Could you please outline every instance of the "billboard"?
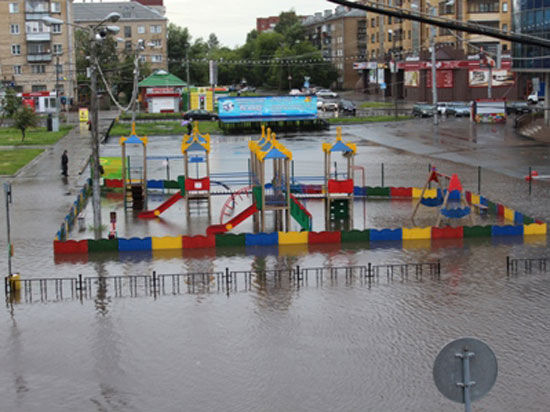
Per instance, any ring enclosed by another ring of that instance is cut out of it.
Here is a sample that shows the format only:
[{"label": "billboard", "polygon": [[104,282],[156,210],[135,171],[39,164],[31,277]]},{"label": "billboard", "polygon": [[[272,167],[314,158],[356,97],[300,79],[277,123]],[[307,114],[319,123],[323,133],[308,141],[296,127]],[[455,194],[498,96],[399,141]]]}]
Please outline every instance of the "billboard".
[{"label": "billboard", "polygon": [[404,85],[410,87],[419,87],[419,83],[420,73],[417,69],[413,71],[405,71],[404,74]]},{"label": "billboard", "polygon": [[477,123],[499,123],[506,122],[506,117],[505,100],[501,99],[479,99],[475,101],[474,108],[474,121]]},{"label": "billboard", "polygon": [[[453,70],[436,70],[436,86],[439,90],[439,88],[453,88]],[[432,85],[432,78],[431,71],[428,71],[426,78],[426,87],[431,89]]]},{"label": "billboard", "polygon": [[218,112],[220,120],[224,122],[287,120],[304,120],[317,118],[317,96],[262,96],[260,97],[224,97],[218,99]]},{"label": "billboard", "polygon": [[[515,82],[514,73],[510,71],[505,69],[499,70],[492,70],[492,87],[507,86],[512,86]],[[473,70],[469,70],[469,87],[488,87],[489,71],[488,69],[475,69]]]}]

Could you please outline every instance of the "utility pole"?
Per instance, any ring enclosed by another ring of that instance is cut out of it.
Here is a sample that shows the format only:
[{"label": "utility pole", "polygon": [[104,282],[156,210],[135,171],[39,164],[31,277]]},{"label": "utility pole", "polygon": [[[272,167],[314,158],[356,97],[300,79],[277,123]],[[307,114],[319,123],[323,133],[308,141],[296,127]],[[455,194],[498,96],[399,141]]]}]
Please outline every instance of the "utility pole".
[{"label": "utility pole", "polygon": [[59,79],[60,71],[59,56],[56,56],[56,65],[55,69],[56,77],[55,87],[56,91],[56,106],[55,117],[52,121],[52,131],[54,132],[58,132],[59,130],[60,105],[59,86]]},{"label": "utility pole", "polygon": [[96,241],[101,238],[101,211],[100,184],[99,161],[99,151],[98,112],[97,76],[97,42],[92,38],[91,51],[91,74],[90,85],[91,91],[90,112],[91,146],[92,150],[91,161],[92,185],[92,199],[93,217],[94,233]]},{"label": "utility pole", "polygon": [[11,187],[11,183],[4,183],[4,187],[6,206],[7,235],[8,257],[8,276],[12,275],[12,265],[11,261],[12,255],[11,234],[10,229],[10,219],[9,206],[12,201]]},{"label": "utility pole", "polygon": [[190,91],[190,78],[189,59],[188,55],[189,45],[186,49],[186,72],[187,80],[186,78],[187,86],[187,110],[191,110],[190,102],[191,104]]},{"label": "utility pole", "polygon": [[[433,114],[433,121],[434,127],[438,125],[437,99],[436,69],[436,59],[435,42],[436,28],[432,24],[430,32],[431,57],[431,59],[432,92]],[[435,7],[431,7],[431,11],[434,16],[436,11]]]}]

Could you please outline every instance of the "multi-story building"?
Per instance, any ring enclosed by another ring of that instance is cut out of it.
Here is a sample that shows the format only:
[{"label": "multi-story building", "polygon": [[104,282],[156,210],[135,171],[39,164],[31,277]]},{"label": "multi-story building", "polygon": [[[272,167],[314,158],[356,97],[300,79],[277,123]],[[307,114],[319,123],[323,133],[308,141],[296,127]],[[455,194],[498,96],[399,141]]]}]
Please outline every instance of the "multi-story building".
[{"label": "multi-story building", "polygon": [[[392,93],[392,78],[397,84],[394,90],[399,98],[403,97],[413,99],[430,100],[431,96],[423,91],[431,80],[428,68],[429,52],[432,33],[430,25],[369,12],[367,18],[368,61],[356,63],[356,68],[363,71],[370,70],[368,77],[365,75],[366,88],[373,93],[380,92],[388,96]],[[486,87],[471,84],[469,71],[476,70],[480,74],[484,69],[479,66],[479,54],[481,50],[495,56],[500,43],[503,56],[510,56],[511,43],[486,36],[458,32],[443,28],[435,28],[435,40],[437,61],[454,61],[445,66],[448,72],[441,71],[441,86],[438,79],[438,88],[452,90],[441,90],[441,97],[452,99],[465,99],[486,97]],[[474,23],[506,31],[511,30],[512,10],[511,0],[446,0],[442,1],[410,0],[383,0],[386,5],[413,10],[419,10],[425,13],[455,20]],[[512,81],[496,83],[494,96],[515,96],[517,90],[509,91]],[[390,74],[389,65],[391,61],[397,62],[398,70],[394,77]],[[509,58],[502,69],[510,70]],[[510,73],[499,77],[510,77]],[[406,73],[414,70],[417,73]]]},{"label": "multi-story building", "polygon": [[72,0],[10,0],[0,2],[0,26],[5,33],[0,38],[0,48],[1,78],[4,86],[12,86],[28,100],[32,100],[35,107],[38,111],[55,111],[55,94],[56,90],[70,98],[74,97],[75,89],[74,37],[70,26],[59,24],[48,26],[42,22],[44,17],[50,17],[70,22]]},{"label": "multi-story building", "polygon": [[167,58],[167,19],[153,9],[137,2],[107,2],[103,3],[73,3],[73,19],[76,24],[87,26],[96,24],[103,20],[109,13],[116,12],[122,16],[115,25],[121,29],[117,37],[123,39],[123,43],[117,42],[117,47],[121,49],[132,50],[136,47],[138,40],[143,40],[148,47],[140,54],[142,61],[147,62],[153,70],[166,69],[168,65]]},{"label": "multi-story building", "polygon": [[338,79],[336,87],[342,89],[356,88],[361,79],[359,73],[354,69],[353,62],[366,59],[367,44],[365,12],[354,9],[350,10],[344,6],[339,6],[334,10],[326,10],[307,17],[303,22],[307,38],[321,51],[324,58],[329,59],[333,62],[338,71]]},{"label": "multi-story building", "polygon": [[256,29],[258,33],[262,33],[261,32],[273,30],[279,21],[279,16],[272,16],[268,17],[260,17],[256,18]]},{"label": "multi-story building", "polygon": [[160,13],[163,17],[166,13],[166,8],[163,3],[164,0],[131,0],[137,2],[143,5],[151,8],[155,10]]}]

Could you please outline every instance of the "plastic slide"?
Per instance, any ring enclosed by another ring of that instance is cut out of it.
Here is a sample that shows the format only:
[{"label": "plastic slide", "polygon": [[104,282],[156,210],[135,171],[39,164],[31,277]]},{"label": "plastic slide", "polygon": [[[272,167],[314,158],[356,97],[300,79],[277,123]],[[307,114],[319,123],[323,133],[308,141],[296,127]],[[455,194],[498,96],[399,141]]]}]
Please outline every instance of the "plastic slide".
[{"label": "plastic slide", "polygon": [[150,219],[158,217],[162,213],[183,197],[180,192],[179,192],[171,196],[171,197],[167,200],[155,209],[153,210],[141,212],[137,217],[144,219]]},{"label": "plastic slide", "polygon": [[207,228],[207,235],[217,234],[226,232],[237,226],[239,224],[258,211],[256,204],[255,203],[234,217],[226,223],[222,224],[212,225]]},{"label": "plastic slide", "polygon": [[302,229],[307,231],[311,230],[312,224],[312,216],[310,213],[303,205],[295,196],[291,195],[291,215],[300,225]]}]

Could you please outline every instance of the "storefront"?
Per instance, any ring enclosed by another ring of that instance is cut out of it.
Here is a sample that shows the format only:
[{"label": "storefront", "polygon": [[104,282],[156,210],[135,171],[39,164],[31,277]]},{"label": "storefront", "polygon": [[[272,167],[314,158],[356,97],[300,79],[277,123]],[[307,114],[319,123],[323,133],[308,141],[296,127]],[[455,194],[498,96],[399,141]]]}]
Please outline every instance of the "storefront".
[{"label": "storefront", "polygon": [[51,113],[56,112],[56,104],[57,100],[56,96],[56,92],[42,91],[38,92],[18,93],[17,96],[22,98],[23,105],[24,105],[33,109],[38,113]]},{"label": "storefront", "polygon": [[139,83],[141,108],[150,113],[172,113],[182,111],[182,92],[188,85],[177,77],[163,70],[157,70],[157,71]]}]

